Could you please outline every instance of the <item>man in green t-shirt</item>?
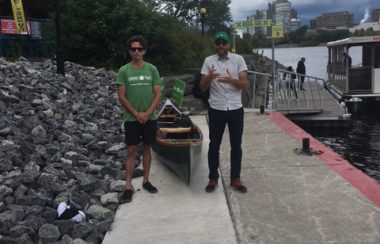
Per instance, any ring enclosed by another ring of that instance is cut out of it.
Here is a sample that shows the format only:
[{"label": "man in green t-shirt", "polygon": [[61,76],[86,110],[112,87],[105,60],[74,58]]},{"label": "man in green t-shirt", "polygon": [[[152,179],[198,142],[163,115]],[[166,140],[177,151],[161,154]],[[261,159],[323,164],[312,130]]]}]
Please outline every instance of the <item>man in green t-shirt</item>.
[{"label": "man in green t-shirt", "polygon": [[156,193],[158,189],[149,182],[149,174],[151,162],[151,145],[155,142],[156,134],[156,122],[157,118],[156,107],[160,100],[160,77],[157,68],[153,65],[144,61],[143,57],[147,49],[147,44],[144,36],[133,36],[127,41],[128,51],[132,60],[128,63],[120,68],[115,82],[118,86],[118,98],[125,111],[123,116],[124,120],[125,142],[127,146],[127,151],[125,171],[126,177],[126,188],[121,198],[122,202],[131,202],[134,191],[132,184],[132,178],[134,170],[134,162],[138,144],[142,142],[143,181],[143,188],[151,193]]}]

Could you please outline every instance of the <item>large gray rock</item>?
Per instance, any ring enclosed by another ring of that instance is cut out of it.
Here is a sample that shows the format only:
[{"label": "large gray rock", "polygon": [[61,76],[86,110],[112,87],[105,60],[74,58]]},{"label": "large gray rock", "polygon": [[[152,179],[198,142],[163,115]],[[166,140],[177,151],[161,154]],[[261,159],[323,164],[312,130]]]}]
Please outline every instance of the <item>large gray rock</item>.
[{"label": "large gray rock", "polygon": [[60,233],[57,226],[55,226],[51,224],[45,224],[41,226],[38,233],[42,244],[53,242],[59,239]]},{"label": "large gray rock", "polygon": [[[111,224],[118,205],[117,195],[125,189],[124,163],[126,151],[124,141],[124,134],[121,129],[123,110],[117,98],[117,88],[114,84],[116,72],[65,62],[65,76],[56,73],[55,61],[31,62],[22,57],[15,62],[9,62],[0,57],[0,243],[35,243],[36,241],[58,243],[69,243],[74,240],[78,242],[95,242],[102,239]],[[86,221],[78,224],[70,220],[57,220],[57,206],[63,202],[86,213]],[[185,96],[184,106],[189,107],[192,112],[203,109],[202,104],[191,96]],[[186,94],[190,92],[196,76],[187,74],[178,77],[186,82]],[[167,79],[167,95],[170,95],[173,77]]]}]

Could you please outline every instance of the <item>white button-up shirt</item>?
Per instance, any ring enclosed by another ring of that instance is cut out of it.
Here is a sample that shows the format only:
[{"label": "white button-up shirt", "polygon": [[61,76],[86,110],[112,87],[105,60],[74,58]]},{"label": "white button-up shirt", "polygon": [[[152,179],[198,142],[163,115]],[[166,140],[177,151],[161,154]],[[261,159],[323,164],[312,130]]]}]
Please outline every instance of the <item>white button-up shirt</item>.
[{"label": "white button-up shirt", "polygon": [[[230,84],[221,83],[216,80],[212,80],[210,86],[210,93],[209,104],[211,108],[225,111],[238,109],[242,107],[241,94],[241,90]],[[226,58],[222,59],[216,54],[210,56],[206,58],[202,67],[201,72],[202,75],[208,75],[213,66],[217,73],[221,75],[227,75],[227,69],[233,79],[239,79],[239,73],[242,71],[247,71],[247,66],[242,56],[229,52]]]}]

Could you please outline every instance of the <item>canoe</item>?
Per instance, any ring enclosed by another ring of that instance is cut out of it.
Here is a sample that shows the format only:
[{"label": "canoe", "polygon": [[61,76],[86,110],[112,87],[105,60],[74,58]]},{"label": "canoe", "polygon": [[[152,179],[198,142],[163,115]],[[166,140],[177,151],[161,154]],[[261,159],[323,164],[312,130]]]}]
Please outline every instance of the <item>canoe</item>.
[{"label": "canoe", "polygon": [[157,126],[156,143],[152,145],[152,149],[156,154],[159,160],[169,168],[183,181],[187,184],[190,184],[191,176],[193,170],[200,159],[203,139],[203,134],[197,125],[193,123],[193,122],[188,115],[182,112],[168,99],[160,110],[157,122]]}]

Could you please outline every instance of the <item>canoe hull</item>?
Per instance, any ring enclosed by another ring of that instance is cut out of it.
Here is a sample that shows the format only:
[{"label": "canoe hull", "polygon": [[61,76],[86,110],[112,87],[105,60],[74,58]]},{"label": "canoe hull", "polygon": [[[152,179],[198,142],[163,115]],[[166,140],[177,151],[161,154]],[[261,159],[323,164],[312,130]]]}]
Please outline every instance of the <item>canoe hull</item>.
[{"label": "canoe hull", "polygon": [[167,99],[164,104],[159,113],[157,125],[156,143],[152,147],[153,151],[157,154],[159,160],[168,167],[183,181],[187,184],[190,184],[191,175],[200,158],[202,147],[203,135],[199,127],[194,124],[188,115],[183,113],[172,103],[170,99]]},{"label": "canoe hull", "polygon": [[183,181],[187,184],[190,184],[192,172],[196,165],[200,161],[200,157],[202,149],[202,143],[198,143],[194,145],[185,146],[181,147],[178,146],[164,145],[158,142],[153,145],[152,149],[156,154],[160,162],[164,164],[169,168]]}]

